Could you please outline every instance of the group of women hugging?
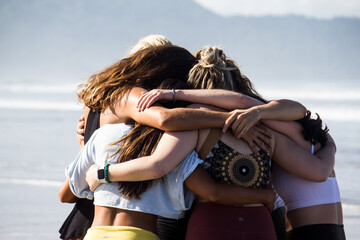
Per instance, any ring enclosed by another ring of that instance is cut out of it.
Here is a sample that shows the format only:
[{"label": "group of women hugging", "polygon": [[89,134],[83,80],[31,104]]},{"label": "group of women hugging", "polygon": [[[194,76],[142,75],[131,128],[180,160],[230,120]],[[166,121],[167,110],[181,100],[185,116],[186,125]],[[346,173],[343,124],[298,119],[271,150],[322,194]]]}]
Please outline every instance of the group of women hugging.
[{"label": "group of women hugging", "polygon": [[125,239],[129,240],[184,239],[188,240],[237,239],[241,240],[310,239],[345,239],[339,190],[334,171],[336,145],[319,116],[314,117],[299,102],[288,100],[267,101],[255,90],[250,80],[241,73],[234,60],[227,57],[222,50],[216,47],[205,47],[193,55],[185,49],[174,45],[165,37],[158,35],[150,35],[139,42],[126,57],[92,76],[84,83],[79,86],[78,97],[84,104],[85,114],[80,118],[77,128],[77,136],[81,150],[73,162],[65,170],[67,179],[59,192],[61,202],[75,203],[74,208],[60,229],[61,239]]}]

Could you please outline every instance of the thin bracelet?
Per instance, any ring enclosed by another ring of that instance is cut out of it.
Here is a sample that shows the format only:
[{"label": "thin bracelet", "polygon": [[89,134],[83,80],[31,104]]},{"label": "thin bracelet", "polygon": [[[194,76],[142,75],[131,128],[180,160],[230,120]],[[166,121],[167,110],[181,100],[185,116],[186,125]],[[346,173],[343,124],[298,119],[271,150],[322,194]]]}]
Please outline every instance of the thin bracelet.
[{"label": "thin bracelet", "polygon": [[108,169],[110,165],[109,163],[105,165],[104,170],[105,179],[107,183],[111,183],[110,179],[109,181]]},{"label": "thin bracelet", "polygon": [[329,139],[325,142],[329,142],[333,144],[335,148],[335,153],[337,150],[337,149],[336,145],[334,141],[330,139]]},{"label": "thin bracelet", "polygon": [[172,89],[173,97],[173,103],[177,102],[176,101],[175,89]]}]

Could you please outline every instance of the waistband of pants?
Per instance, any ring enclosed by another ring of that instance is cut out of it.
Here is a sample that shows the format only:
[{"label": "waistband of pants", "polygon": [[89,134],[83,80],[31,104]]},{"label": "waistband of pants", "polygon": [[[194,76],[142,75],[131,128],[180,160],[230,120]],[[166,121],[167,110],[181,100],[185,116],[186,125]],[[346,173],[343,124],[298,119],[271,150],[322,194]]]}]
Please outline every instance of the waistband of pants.
[{"label": "waistband of pants", "polygon": [[109,240],[114,239],[120,239],[153,240],[160,240],[157,235],[149,231],[140,228],[128,226],[94,226],[96,227],[91,227],[88,231],[84,239],[85,240],[105,239]]}]

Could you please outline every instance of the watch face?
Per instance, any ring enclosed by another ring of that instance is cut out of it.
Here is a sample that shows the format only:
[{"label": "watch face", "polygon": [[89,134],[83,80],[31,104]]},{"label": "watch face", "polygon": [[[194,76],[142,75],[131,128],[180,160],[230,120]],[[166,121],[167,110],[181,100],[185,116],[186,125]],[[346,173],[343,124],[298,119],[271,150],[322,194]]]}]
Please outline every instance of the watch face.
[{"label": "watch face", "polygon": [[102,179],[106,178],[105,177],[104,169],[98,169],[97,174],[99,180]]}]

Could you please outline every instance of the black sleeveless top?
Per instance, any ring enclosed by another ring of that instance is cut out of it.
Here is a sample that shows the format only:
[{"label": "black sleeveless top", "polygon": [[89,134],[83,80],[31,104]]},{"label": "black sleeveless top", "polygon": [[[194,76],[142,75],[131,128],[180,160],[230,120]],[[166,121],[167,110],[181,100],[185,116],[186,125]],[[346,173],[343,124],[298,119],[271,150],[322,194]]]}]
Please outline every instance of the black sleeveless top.
[{"label": "black sleeveless top", "polygon": [[[78,199],[74,206],[73,210],[71,212],[64,222],[59,231],[61,240],[62,239],[68,240],[66,239],[70,238],[78,238],[83,237],[91,226],[93,220],[94,214],[94,206],[92,200],[84,199]],[[97,111],[90,110],[88,115],[84,137],[84,141],[85,145],[90,138],[94,131],[100,127],[100,110],[95,110]]]}]

